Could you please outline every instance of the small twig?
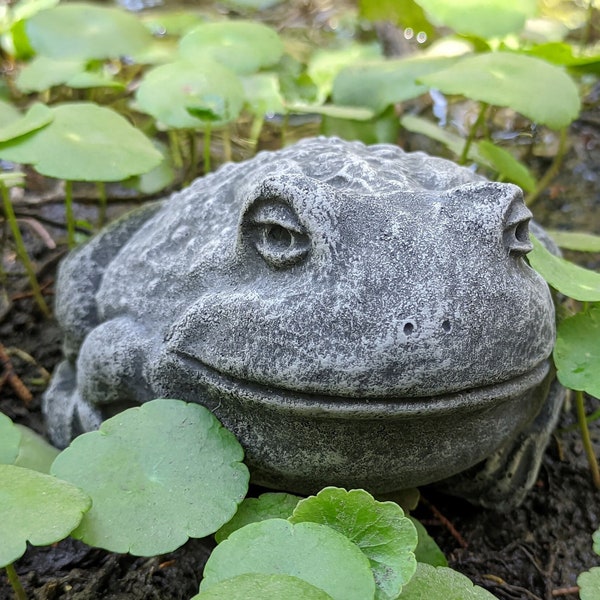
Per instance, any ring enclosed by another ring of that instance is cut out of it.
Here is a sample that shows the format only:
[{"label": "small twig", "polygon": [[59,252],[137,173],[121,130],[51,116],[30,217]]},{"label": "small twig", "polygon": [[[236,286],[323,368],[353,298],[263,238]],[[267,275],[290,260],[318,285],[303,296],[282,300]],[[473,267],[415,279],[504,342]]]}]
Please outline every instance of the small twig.
[{"label": "small twig", "polygon": [[554,589],[551,593],[552,597],[557,597],[575,594],[578,594],[580,589],[577,585],[569,587]]},{"label": "small twig", "polygon": [[450,533],[455,539],[460,546],[464,549],[468,548],[468,543],[466,541],[450,521],[450,520],[443,515],[436,507],[422,496],[421,497],[421,501],[430,509],[433,514],[439,521]]},{"label": "small twig", "polygon": [[0,342],[0,364],[3,370],[2,377],[2,382],[8,382],[19,399],[24,402],[25,405],[29,405],[33,398],[32,394],[15,372],[10,358],[3,344]]}]

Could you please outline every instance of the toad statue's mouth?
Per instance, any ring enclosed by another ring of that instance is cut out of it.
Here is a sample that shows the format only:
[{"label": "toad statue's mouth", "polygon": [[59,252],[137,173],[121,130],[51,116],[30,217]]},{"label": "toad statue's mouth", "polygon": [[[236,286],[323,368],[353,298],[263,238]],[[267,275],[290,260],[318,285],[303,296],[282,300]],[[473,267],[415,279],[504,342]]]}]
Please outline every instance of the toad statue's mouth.
[{"label": "toad statue's mouth", "polygon": [[235,377],[220,371],[198,359],[178,350],[170,353],[170,362],[193,383],[193,388],[220,397],[233,397],[245,402],[278,409],[287,409],[297,414],[311,414],[326,418],[348,417],[354,419],[371,419],[377,415],[386,416],[395,409],[405,417],[422,417],[427,414],[438,413],[450,413],[475,408],[480,411],[487,405],[495,405],[504,398],[514,397],[540,386],[550,371],[550,360],[543,360],[532,369],[522,374],[499,383],[436,395],[417,397],[374,397],[362,398],[312,393],[284,388]]}]

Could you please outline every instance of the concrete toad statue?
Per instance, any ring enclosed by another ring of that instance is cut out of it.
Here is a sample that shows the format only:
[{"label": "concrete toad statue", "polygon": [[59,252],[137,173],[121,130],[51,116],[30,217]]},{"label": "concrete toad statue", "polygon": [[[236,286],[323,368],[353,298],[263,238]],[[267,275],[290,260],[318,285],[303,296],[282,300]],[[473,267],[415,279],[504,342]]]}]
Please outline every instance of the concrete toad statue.
[{"label": "concrete toad statue", "polygon": [[309,494],[328,484],[382,493],[443,480],[451,491],[485,505],[503,509],[518,503],[535,480],[542,455],[560,409],[563,394],[554,380],[549,360],[554,340],[554,307],[546,283],[527,265],[529,212],[516,185],[494,183],[448,161],[386,145],[367,145],[317,137],[276,152],[263,152],[247,162],[226,165],[164,201],[143,207],[114,223],[65,259],[58,278],[56,312],[65,334],[65,360],[59,365],[43,402],[53,440],[60,446],[122,409],[161,396],[205,404],[241,440],[254,482],[273,488]]}]

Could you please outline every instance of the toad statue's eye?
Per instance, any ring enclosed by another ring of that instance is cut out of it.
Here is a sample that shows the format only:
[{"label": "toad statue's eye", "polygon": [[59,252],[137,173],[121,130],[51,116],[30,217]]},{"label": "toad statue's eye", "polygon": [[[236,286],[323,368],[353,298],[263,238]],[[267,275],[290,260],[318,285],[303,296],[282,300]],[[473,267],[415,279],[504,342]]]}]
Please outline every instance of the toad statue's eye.
[{"label": "toad statue's eye", "polygon": [[265,262],[275,268],[286,268],[298,263],[306,257],[310,249],[310,242],[308,234],[296,215],[288,205],[281,202],[268,201],[260,203],[252,213],[251,222],[254,233],[254,244],[258,252]]}]

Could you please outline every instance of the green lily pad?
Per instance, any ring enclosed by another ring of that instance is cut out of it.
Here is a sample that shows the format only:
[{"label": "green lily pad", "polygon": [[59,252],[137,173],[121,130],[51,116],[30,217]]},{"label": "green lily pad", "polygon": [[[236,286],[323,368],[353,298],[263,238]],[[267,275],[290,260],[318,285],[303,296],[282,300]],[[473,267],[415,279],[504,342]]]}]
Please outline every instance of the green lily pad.
[{"label": "green lily pad", "polygon": [[457,32],[463,34],[470,34],[485,38],[504,36],[511,33],[517,33],[523,29],[526,19],[535,15],[537,10],[537,0],[462,0],[458,2],[448,2],[448,0],[418,0],[418,4],[423,8],[434,23],[449,26]]},{"label": "green lily pad", "polygon": [[36,545],[46,545],[54,543],[68,536],[79,523],[83,515],[91,506],[90,498],[74,485],[39,472],[12,465],[0,464],[0,513],[3,517],[0,521],[0,568],[11,564],[23,555],[26,549],[26,542]]},{"label": "green lily pad", "polygon": [[579,313],[564,320],[559,324],[554,352],[554,359],[557,369],[557,375],[560,382],[566,387],[576,390],[583,390],[596,397],[600,397],[600,305],[594,305],[590,310]]},{"label": "green lily pad", "polygon": [[17,88],[24,93],[39,92],[44,91],[54,86],[64,84],[73,76],[85,70],[86,61],[81,59],[58,60],[41,55],[38,55],[21,69],[16,79],[15,83]]},{"label": "green lily pad", "polygon": [[220,22],[202,24],[187,34],[180,40],[179,47],[180,55],[189,62],[203,61],[211,59],[242,75],[254,73],[263,68],[269,67],[277,63],[283,54],[283,43],[275,30],[261,23],[248,21],[224,21]]},{"label": "green lily pad", "polygon": [[0,128],[0,142],[9,141],[42,128],[49,124],[54,118],[52,111],[46,105],[39,103],[35,103],[29,109],[25,115],[21,116],[16,120],[1,127]]},{"label": "green lily pad", "polygon": [[598,593],[600,589],[600,567],[592,567],[590,570],[582,573],[577,577],[577,583],[580,589],[579,592],[580,600],[598,600]]},{"label": "green lily pad", "polygon": [[423,563],[419,563],[415,575],[403,590],[397,600],[493,600],[497,598],[482,587],[474,585],[467,577],[456,571],[445,567],[436,567]]},{"label": "green lily pad", "polygon": [[359,547],[369,561],[377,587],[375,598],[379,600],[395,600],[404,586],[412,577],[416,568],[416,561],[414,551],[417,544],[417,533],[413,524],[404,514],[400,506],[392,502],[377,502],[367,491],[359,489],[349,491],[333,487],[327,487],[316,495],[300,501],[289,520],[293,523],[314,522],[329,526],[344,535]]},{"label": "green lily pad", "polygon": [[343,535],[327,526],[311,522],[299,523],[294,525],[283,519],[270,519],[265,521],[250,524],[232,533],[230,537],[216,547],[206,563],[203,580],[200,587],[201,592],[208,590],[220,582],[245,573],[283,574],[295,576],[326,592],[335,600],[373,600],[375,592],[375,585],[368,561],[358,547]]},{"label": "green lily pad", "polygon": [[388,21],[397,25],[403,29],[407,28],[411,28],[417,33],[423,31],[429,38],[434,32],[434,28],[427,18],[419,2],[412,0],[360,0],[359,7],[361,16],[371,21]]},{"label": "green lily pad", "polygon": [[11,103],[0,99],[0,127],[4,128],[6,125],[10,125],[15,121],[21,118],[21,114],[19,110]]},{"label": "green lily pad", "polygon": [[116,58],[126,55],[131,55],[142,50],[152,42],[152,36],[138,18],[124,10],[99,6],[91,4],[72,2],[39,12],[26,22],[26,29],[29,41],[38,54],[57,59],[71,59]]},{"label": "green lily pad", "polygon": [[127,552],[142,556],[160,554],[175,550],[191,537],[199,538],[213,533],[233,516],[247,491],[249,474],[243,462],[243,450],[233,435],[203,406],[174,400],[158,399],[125,411],[105,421],[98,431],[79,436],[53,463],[52,473],[78,485],[93,497],[93,507],[72,535],[88,544],[117,552]]},{"label": "green lily pad", "polygon": [[16,424],[17,429],[20,431],[22,436],[20,441],[18,454],[14,462],[15,465],[44,473],[50,473],[50,469],[53,462],[60,452],[50,444],[41,436],[29,428],[22,425]]},{"label": "green lily pad", "polygon": [[531,236],[534,249],[527,256],[528,261],[535,270],[554,288],[565,295],[580,301],[600,301],[600,274],[578,266],[549,252],[538,240]]},{"label": "green lily pad", "polygon": [[59,453],[57,449],[50,445],[46,440],[29,428],[19,424],[14,424],[10,418],[0,412],[0,464],[9,464],[38,471],[44,473],[49,473],[51,464]]},{"label": "green lily pad", "polygon": [[12,7],[12,17],[14,21],[18,21],[30,19],[34,15],[39,12],[56,6],[60,0],[21,0]]},{"label": "green lily pad", "polygon": [[252,75],[246,76],[241,79],[243,85],[246,102],[253,114],[263,116],[269,114],[282,114],[286,112],[282,95],[280,90],[278,77],[271,73],[260,73]]},{"label": "green lily pad", "polygon": [[321,127],[321,133],[327,136],[336,136],[348,140],[359,140],[366,144],[391,143],[393,144],[397,142],[400,124],[393,107],[391,105],[388,109],[374,118],[366,121],[337,118],[323,115]]},{"label": "green lily pad", "polygon": [[594,552],[598,555],[600,555],[600,529],[599,529],[594,532],[592,536],[593,544],[593,548]]},{"label": "green lily pad", "polygon": [[175,180],[176,174],[171,155],[168,146],[157,140],[152,140],[153,145],[161,154],[163,158],[160,164],[148,172],[123,182],[126,186],[134,189],[146,195],[154,194],[172,185]]},{"label": "green lily pad", "polygon": [[415,98],[427,92],[428,86],[416,81],[421,77],[429,73],[441,70],[454,63],[457,59],[453,57],[420,57],[390,60],[370,61],[346,67],[339,72],[333,83],[332,94],[333,103],[342,106],[361,106],[370,108],[378,114],[393,104]]},{"label": "green lily pad", "polygon": [[7,416],[0,412],[0,464],[13,464],[17,457],[22,435],[20,431],[8,416]]},{"label": "green lily pad", "polygon": [[297,504],[302,498],[291,494],[283,493],[265,493],[256,498],[246,498],[240,505],[237,512],[233,518],[216,532],[215,537],[216,541],[220,543],[226,539],[235,531],[248,524],[274,518],[281,518],[286,519],[292,515],[293,511]]},{"label": "green lily pad", "polygon": [[375,60],[381,56],[381,49],[379,45],[373,44],[365,45],[367,44],[352,43],[345,47],[337,49],[318,49],[311,56],[308,63],[307,72],[318,89],[318,103],[324,102],[331,93],[333,86],[333,82],[338,73],[345,67],[361,62],[371,60]]},{"label": "green lily pad", "polygon": [[581,232],[554,230],[547,229],[547,232],[560,248],[583,252],[600,252],[600,236],[590,234]]},{"label": "green lily pad", "polygon": [[418,534],[418,543],[415,552],[415,556],[418,563],[426,563],[435,567],[441,566],[448,567],[448,562],[444,554],[434,540],[428,533],[423,525],[417,519],[409,516]]},{"label": "green lily pad", "polygon": [[499,106],[510,107],[536,122],[558,129],[566,126],[577,117],[580,107],[580,101],[576,85],[563,69],[538,58],[507,52],[492,52],[466,57],[445,69],[419,77],[418,81],[422,84],[435,88],[446,94],[461,94],[472,99]]},{"label": "green lily pad", "polygon": [[121,89],[125,89],[125,85],[121,82],[116,80],[111,76],[101,71],[82,71],[71,76],[66,83],[69,87],[77,89],[103,88]]},{"label": "green lily pad", "polygon": [[36,131],[0,144],[0,158],[20,163],[32,164],[39,173],[58,178],[77,181],[118,181],[148,171],[158,164],[162,158],[159,152],[154,149],[150,141],[124,118],[113,110],[89,102],[59,104],[49,109],[53,118],[50,124]]},{"label": "green lily pad", "polygon": [[[156,67],[146,73],[136,93],[136,99],[140,109],[149,114],[166,126],[171,128],[200,129],[213,120],[210,116],[220,112],[219,119],[213,125],[225,124],[236,119],[242,110],[244,99],[244,90],[240,79],[231,71],[218,63],[206,61],[196,64],[185,61],[178,61]],[[207,118],[201,119],[192,116],[189,109],[199,114],[204,109]]]},{"label": "green lily pad", "polygon": [[251,599],[270,600],[332,600],[331,596],[324,591],[296,577],[288,575],[268,575],[260,573],[250,573],[237,576],[219,583],[195,596],[190,600],[247,600]]}]

